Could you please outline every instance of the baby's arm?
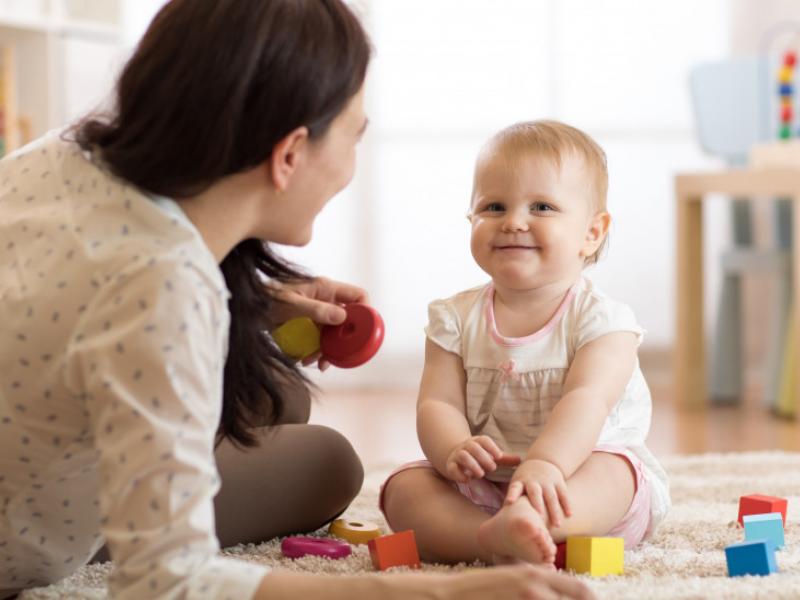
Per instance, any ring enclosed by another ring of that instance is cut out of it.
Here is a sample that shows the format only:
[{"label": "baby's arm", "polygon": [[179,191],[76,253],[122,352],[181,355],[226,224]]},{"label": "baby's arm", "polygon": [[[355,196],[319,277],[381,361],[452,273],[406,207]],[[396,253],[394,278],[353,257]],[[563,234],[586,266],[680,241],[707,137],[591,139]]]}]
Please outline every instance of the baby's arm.
[{"label": "baby's arm", "polygon": [[429,339],[426,339],[424,366],[417,405],[417,432],[423,452],[439,473],[446,475],[446,462],[453,448],[471,435],[464,412],[466,377],[461,358],[456,354],[447,351]]},{"label": "baby's arm", "polygon": [[428,338],[425,350],[425,362],[417,405],[417,431],[421,446],[426,456],[440,474],[450,479],[462,481],[475,477],[481,477],[497,468],[497,460],[506,458],[495,442],[486,436],[472,436],[465,414],[465,398],[466,376],[461,357],[454,353],[446,351]]},{"label": "baby's arm", "polygon": [[564,480],[569,479],[590,455],[597,442],[606,418],[621,397],[634,369],[638,345],[637,335],[630,332],[614,332],[602,336],[583,346],[577,351],[566,378],[562,395],[541,434],[531,446],[524,461],[515,474],[507,496],[507,501],[513,501],[526,492],[535,507],[540,508],[543,502],[555,523],[560,521],[560,511],[553,503],[558,502],[568,517],[570,512],[565,494]]},{"label": "baby's arm", "polygon": [[541,434],[529,449],[526,458],[543,459],[559,467],[565,478],[569,478],[590,455],[597,442],[606,418],[621,397],[634,369],[638,345],[638,337],[632,332],[614,332],[600,337],[580,348],[576,353],[566,378],[563,393]]}]

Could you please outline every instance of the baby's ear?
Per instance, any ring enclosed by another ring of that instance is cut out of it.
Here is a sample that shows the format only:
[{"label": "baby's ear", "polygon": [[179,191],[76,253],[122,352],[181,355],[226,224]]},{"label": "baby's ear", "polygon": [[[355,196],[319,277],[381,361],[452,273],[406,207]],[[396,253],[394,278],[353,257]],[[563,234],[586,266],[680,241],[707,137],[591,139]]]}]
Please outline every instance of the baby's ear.
[{"label": "baby's ear", "polygon": [[611,221],[611,217],[608,212],[602,211],[594,215],[590,222],[586,231],[586,235],[580,253],[580,257],[587,258],[592,256],[600,247],[608,232]]}]

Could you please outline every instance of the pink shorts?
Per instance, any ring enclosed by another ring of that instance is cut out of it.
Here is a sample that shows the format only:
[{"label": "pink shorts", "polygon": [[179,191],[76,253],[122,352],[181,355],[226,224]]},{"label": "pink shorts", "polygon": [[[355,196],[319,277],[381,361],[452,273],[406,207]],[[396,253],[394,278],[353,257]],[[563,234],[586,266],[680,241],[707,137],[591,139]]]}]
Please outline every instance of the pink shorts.
[{"label": "pink shorts", "polygon": [[[605,535],[611,537],[623,537],[626,549],[632,549],[644,539],[650,522],[651,486],[644,472],[644,467],[640,459],[626,448],[619,446],[602,445],[595,448],[593,452],[604,452],[624,457],[631,464],[636,476],[636,486],[634,496],[628,511],[618,523]],[[502,506],[508,486],[507,482],[493,482],[484,478],[472,480],[466,483],[450,482],[452,486],[487,514],[494,515]],[[385,517],[384,502],[384,491],[389,481],[397,474],[403,471],[416,468],[434,468],[428,460],[420,460],[407,463],[394,470],[380,488],[379,506]]]}]

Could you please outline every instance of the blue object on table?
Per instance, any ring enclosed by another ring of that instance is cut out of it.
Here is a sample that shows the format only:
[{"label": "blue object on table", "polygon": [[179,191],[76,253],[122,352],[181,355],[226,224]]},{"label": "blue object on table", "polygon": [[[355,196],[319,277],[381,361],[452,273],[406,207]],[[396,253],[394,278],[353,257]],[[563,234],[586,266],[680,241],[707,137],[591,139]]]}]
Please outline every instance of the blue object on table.
[{"label": "blue object on table", "polygon": [[763,539],[759,540],[747,541],[731,545],[725,548],[726,558],[729,576],[758,575],[768,575],[778,571],[775,555],[775,547],[770,540]]},{"label": "blue object on table", "polygon": [[780,512],[751,515],[745,515],[743,519],[746,541],[753,541],[761,539],[766,539],[771,541],[777,550],[782,548],[785,542],[782,515]]},{"label": "blue object on table", "polygon": [[[767,352],[765,363],[764,404],[775,410],[778,402],[791,294],[791,205],[784,199],[778,199],[774,206],[775,242],[771,249],[756,248],[750,199],[738,198],[731,203],[732,247],[723,253],[721,264],[723,275],[720,288],[718,307],[710,355],[709,395],[714,403],[740,403],[743,395],[743,329],[741,321],[744,310],[742,292],[743,278],[749,273],[770,273],[775,285],[772,306],[761,307],[770,315]],[[723,158],[732,166],[745,166],[753,143],[775,139],[778,128],[774,81],[775,59],[764,53],[756,56],[739,57],[696,65],[690,73],[690,89],[698,139],[706,153]],[[800,114],[797,96],[793,96],[793,111]]]}]

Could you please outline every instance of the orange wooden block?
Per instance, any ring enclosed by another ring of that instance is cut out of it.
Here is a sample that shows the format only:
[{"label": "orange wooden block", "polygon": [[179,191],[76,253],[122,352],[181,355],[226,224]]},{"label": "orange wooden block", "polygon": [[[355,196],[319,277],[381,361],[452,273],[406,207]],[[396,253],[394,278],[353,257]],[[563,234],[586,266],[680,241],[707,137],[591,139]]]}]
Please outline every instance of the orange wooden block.
[{"label": "orange wooden block", "polygon": [[396,566],[406,566],[417,569],[421,566],[413,529],[401,532],[372,539],[367,543],[374,568],[384,570]]}]

